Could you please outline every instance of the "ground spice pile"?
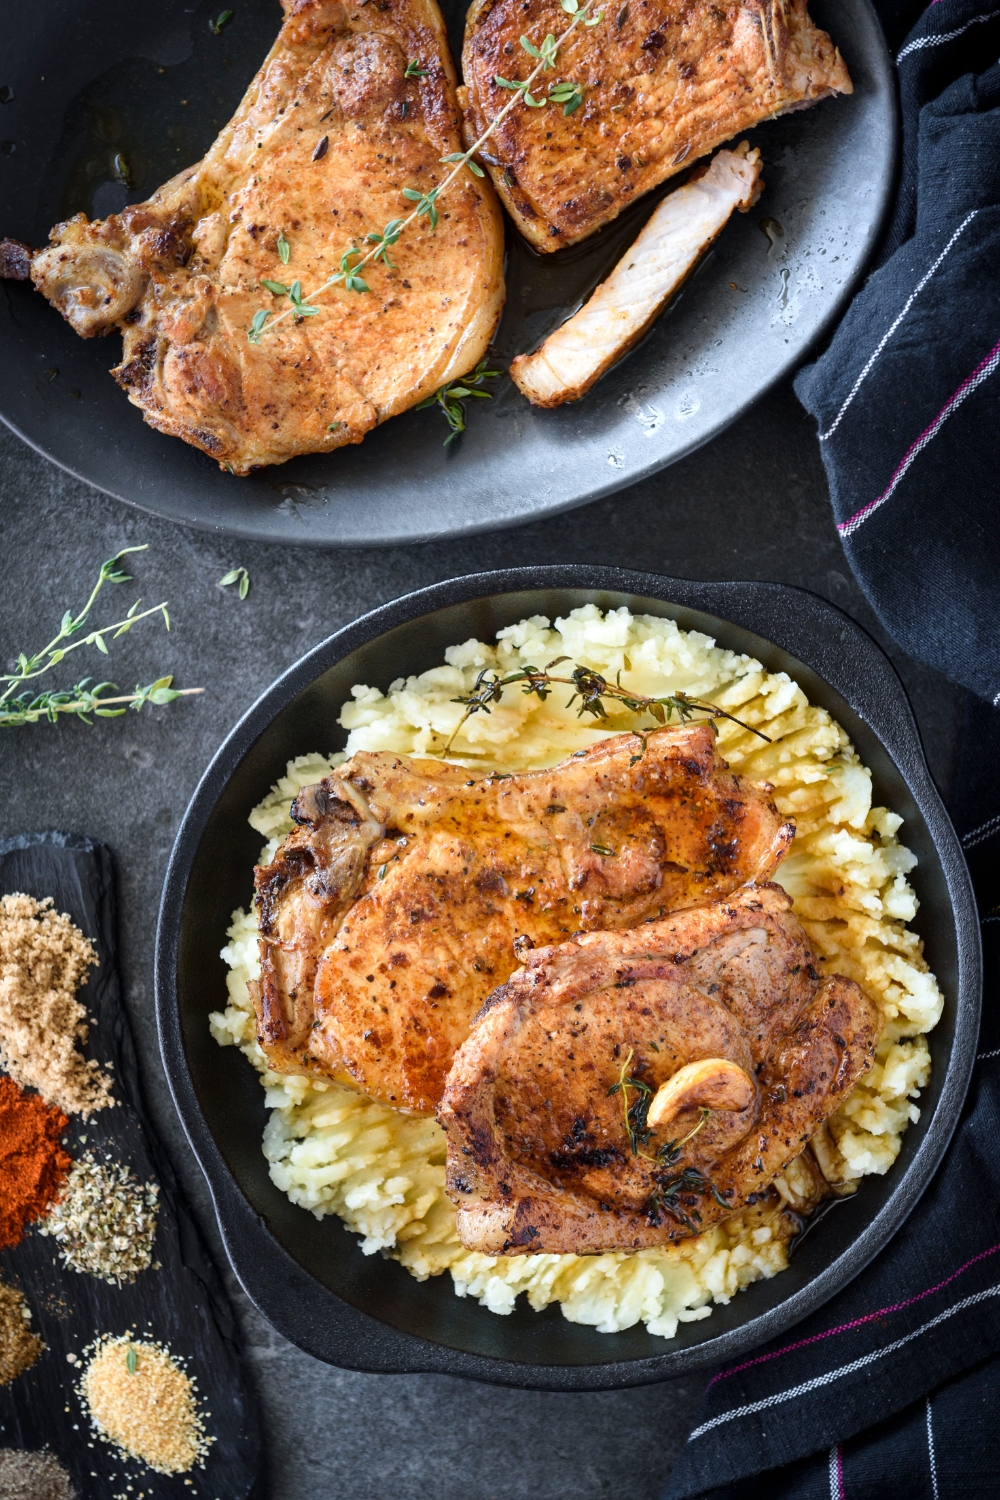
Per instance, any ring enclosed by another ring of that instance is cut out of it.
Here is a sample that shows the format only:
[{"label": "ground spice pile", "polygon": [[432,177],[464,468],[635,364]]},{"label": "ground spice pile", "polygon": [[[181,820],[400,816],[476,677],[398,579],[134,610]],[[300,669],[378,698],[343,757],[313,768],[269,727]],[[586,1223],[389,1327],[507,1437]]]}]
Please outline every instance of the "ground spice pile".
[{"label": "ground spice pile", "polygon": [[41,1217],[60,1190],[72,1159],[60,1146],[60,1137],[68,1122],[66,1116],[36,1096],[24,1094],[10,1078],[0,1076],[0,1249],[18,1244],[28,1223]]},{"label": "ground spice pile", "polygon": [[[32,1332],[29,1326],[30,1314],[22,1294],[14,1287],[0,1282],[0,1386],[5,1386],[35,1363],[44,1346],[40,1337]],[[6,1495],[6,1491],[0,1485],[0,1495]]]},{"label": "ground spice pile", "polygon": [[72,1166],[61,1194],[39,1226],[39,1233],[56,1238],[66,1263],[78,1272],[85,1272],[117,1286],[131,1281],[150,1265],[157,1224],[159,1187],[154,1183],[141,1184],[124,1165],[107,1161],[99,1163],[89,1151]]},{"label": "ground spice pile", "polygon": [[87,1351],[91,1356],[78,1387],[98,1435],[159,1473],[170,1474],[185,1472],[203,1460],[213,1439],[207,1436],[198,1413],[194,1383],[167,1349],[158,1343],[106,1335]]},{"label": "ground spice pile", "polygon": [[19,1083],[32,1086],[48,1101],[68,1113],[86,1116],[112,1103],[109,1080],[94,1061],[86,1061],[77,1047],[87,1039],[86,1011],[75,997],[91,966],[98,962],[96,951],[68,917],[53,910],[51,898],[41,902],[21,893],[0,897],[0,1062]]},{"label": "ground spice pile", "polygon": [[51,1453],[0,1449],[0,1495],[5,1500],[76,1500],[76,1493],[70,1475]]}]

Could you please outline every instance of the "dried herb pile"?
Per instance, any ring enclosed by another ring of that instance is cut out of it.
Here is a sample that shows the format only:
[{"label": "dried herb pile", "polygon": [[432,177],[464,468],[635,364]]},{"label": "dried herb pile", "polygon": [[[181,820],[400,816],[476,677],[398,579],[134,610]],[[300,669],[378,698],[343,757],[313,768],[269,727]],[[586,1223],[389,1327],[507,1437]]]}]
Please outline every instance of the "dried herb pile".
[{"label": "dried herb pile", "polygon": [[89,1151],[70,1170],[62,1193],[38,1228],[42,1235],[55,1237],[67,1266],[119,1286],[132,1281],[151,1264],[153,1243],[157,1227],[159,1186],[154,1183],[141,1184],[121,1163],[98,1162]]}]

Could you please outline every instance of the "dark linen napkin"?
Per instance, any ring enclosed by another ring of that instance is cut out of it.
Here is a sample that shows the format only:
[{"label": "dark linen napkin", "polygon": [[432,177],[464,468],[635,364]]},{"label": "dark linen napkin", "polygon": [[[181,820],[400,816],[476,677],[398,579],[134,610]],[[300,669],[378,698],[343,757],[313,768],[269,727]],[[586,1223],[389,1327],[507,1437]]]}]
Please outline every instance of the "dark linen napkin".
[{"label": "dark linen napkin", "polygon": [[904,136],[900,195],[877,268],[859,292],[824,356],[799,376],[795,390],[816,417],[838,525],[851,563],[881,621],[905,649],[969,688],[953,816],[970,864],[982,921],[985,975],[982,1037],[964,1116],[943,1163],[917,1208],[885,1251],[844,1292],[786,1335],[712,1375],[665,1499],[768,1500],[994,1500],[1000,1495],[1000,710],[1000,573],[1000,21],[1000,0],[936,0],[924,10],[889,0],[879,7],[898,65]]},{"label": "dark linen napkin", "polygon": [[[877,267],[855,298],[824,356],[800,374],[794,389],[816,420],[837,526],[853,570],[886,629],[905,649],[988,700],[1000,704],[1000,632],[997,615],[1000,549],[1000,82],[1000,5],[996,0],[934,0],[896,51],[903,130],[902,171],[897,203]],[[895,30],[903,12],[898,2],[882,8]]]}]

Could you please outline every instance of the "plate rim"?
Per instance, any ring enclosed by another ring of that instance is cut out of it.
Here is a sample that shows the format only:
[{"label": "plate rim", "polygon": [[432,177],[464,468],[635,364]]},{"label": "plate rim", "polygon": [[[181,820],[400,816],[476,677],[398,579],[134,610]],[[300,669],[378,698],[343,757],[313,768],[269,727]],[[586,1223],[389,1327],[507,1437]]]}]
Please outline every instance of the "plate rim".
[{"label": "plate rim", "polygon": [[[248,1297],[279,1331],[315,1357],[342,1367],[381,1373],[443,1372],[494,1383],[553,1390],[609,1389],[651,1383],[734,1357],[795,1325],[847,1285],[894,1236],[928,1186],[958,1123],[975,1058],[981,995],[981,948],[975,898],[961,845],[928,771],[915,719],[896,669],[871,637],[838,607],[806,590],[780,583],[730,581],[701,583],[612,567],[570,564],[491,571],[445,580],[381,605],[334,633],[293,664],[256,700],[228,734],[198,784],[178,830],[163,887],[156,938],[154,988],[161,1061],[185,1135],[206,1178],[227,1255]],[[683,608],[701,609],[721,622],[739,626],[740,600],[758,599],[755,621],[740,627],[762,636],[761,615],[774,621],[765,639],[822,678],[868,724],[895,762],[927,826],[945,880],[955,926],[957,968],[954,1038],[937,1104],[920,1144],[886,1201],[853,1242],[806,1286],[741,1325],[697,1344],[646,1358],[609,1360],[581,1365],[536,1365],[456,1349],[380,1322],[320,1284],[276,1239],[238,1185],[210,1131],[187,1063],[177,997],[177,963],[184,892],[204,829],[233,772],[272,721],[310,684],[343,657],[400,625],[413,626],[436,609],[497,595],[560,588],[651,598]],[[837,635],[833,675],[810,666],[802,652],[802,621],[795,618],[796,605]],[[297,1301],[303,1287],[323,1295],[335,1334],[318,1336]],[[846,635],[867,669],[845,689],[836,669]],[[737,610],[720,615],[728,600]]]}]

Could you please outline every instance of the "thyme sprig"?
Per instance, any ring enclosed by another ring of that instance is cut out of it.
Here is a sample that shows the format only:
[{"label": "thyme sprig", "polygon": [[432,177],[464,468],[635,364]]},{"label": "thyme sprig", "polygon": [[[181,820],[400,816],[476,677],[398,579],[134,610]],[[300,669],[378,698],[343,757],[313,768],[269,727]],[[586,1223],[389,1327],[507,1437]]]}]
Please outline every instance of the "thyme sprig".
[{"label": "thyme sprig", "polygon": [[71,714],[89,723],[89,714],[116,718],[130,706],[140,710],[144,703],[165,704],[183,695],[199,693],[204,689],[174,690],[171,676],[162,677],[128,695],[105,696],[107,689],[118,687],[114,682],[103,682],[90,686],[92,678],[86,677],[69,690],[36,692],[26,686],[59,665],[68,655],[84,646],[94,646],[103,654],[108,655],[107,638],[118,639],[142,620],[159,615],[169,631],[170,621],[166,602],[140,612],[138,598],[123,618],[78,635],[89,620],[92,609],[105,584],[130,581],[131,576],[118,566],[125,555],[146,550],[145,545],[123,549],[102,564],[96,581],[83,608],[76,614],[69,610],[64,613],[58,631],[48,643],[30,656],[23,652],[18,655],[15,670],[0,675],[0,727],[14,727],[37,722],[43,718],[55,723],[60,714]]},{"label": "thyme sprig", "polygon": [[[467,151],[441,158],[442,164],[451,164],[451,170],[439,185],[427,191],[404,187],[401,194],[416,206],[404,218],[391,221],[381,235],[369,234],[367,240],[376,242],[366,253],[352,248],[341,258],[340,269],[304,296],[298,282],[298,305],[282,283],[263,283],[277,296],[287,296],[292,305],[275,315],[271,309],[259,309],[254,315],[246,336],[254,345],[286,319],[315,315],[314,301],[334,286],[343,284],[347,290],[366,292],[371,290],[358,273],[384,255],[391,227],[393,244],[418,218],[426,217],[433,231],[438,223],[437,202],[467,166],[476,177],[484,175],[473,159],[522,99],[531,107],[540,107],[549,101],[533,99],[530,91],[537,78],[555,64],[559,49],[578,26],[593,27],[603,19],[603,10],[589,13],[596,0],[560,0],[561,8],[571,19],[558,38],[549,34],[537,50],[525,37],[521,44],[531,57],[539,59],[527,78],[518,82],[495,77],[496,85],[513,90],[513,96]],[[551,103],[562,103],[567,115],[582,102],[582,91],[577,84],[556,84],[550,92]],[[418,59],[409,60],[405,76],[420,78],[425,74]]]},{"label": "thyme sprig", "polygon": [[[622,1095],[624,1123],[632,1154],[668,1167],[674,1166],[679,1159],[683,1148],[702,1128],[713,1111],[707,1107],[701,1107],[699,1123],[679,1141],[673,1140],[663,1143],[652,1156],[640,1149],[651,1139],[653,1132],[647,1125],[648,1112],[655,1091],[641,1079],[628,1075],[634,1053],[631,1047],[621,1067],[618,1081],[607,1090],[609,1097],[618,1093]],[[630,1103],[628,1097],[629,1089],[636,1090],[637,1098]]]},{"label": "thyme sprig", "polygon": [[[525,695],[535,694],[542,702],[549,696],[554,684],[568,685],[574,690],[565,707],[570,708],[579,698],[578,719],[586,713],[600,720],[607,720],[609,716],[603,698],[610,697],[636,713],[647,713],[660,725],[667,723],[675,714],[682,724],[690,721],[696,713],[704,713],[711,719],[721,718],[732,722],[770,744],[768,736],[715,704],[690,697],[684,693],[654,697],[623,688],[620,683],[620,671],[616,683],[609,683],[602,675],[587,667],[574,666],[570,676],[553,676],[552,668],[570,660],[566,655],[554,659],[542,670],[529,666],[503,677],[488,667],[478,673],[472,693],[450,700],[466,706],[466,711],[447,742],[444,753],[448,752],[466,722],[477,712],[491,713],[491,704],[500,704],[506,687],[520,683]],[[639,734],[643,749],[632,759],[632,763],[642,758],[646,747],[645,735]],[[631,670],[631,663],[626,655],[625,670]]]},{"label": "thyme sprig", "polygon": [[[629,1073],[634,1053],[631,1047],[621,1066],[619,1080],[608,1089],[608,1097],[621,1093],[624,1125],[633,1156],[639,1156],[663,1169],[653,1174],[655,1186],[645,1205],[647,1221],[658,1226],[662,1212],[668,1213],[693,1233],[697,1232],[702,1217],[694,1208],[689,1214],[681,1202],[682,1193],[709,1193],[719,1205],[728,1210],[732,1207],[709,1179],[697,1167],[688,1167],[670,1176],[670,1171],[679,1161],[684,1147],[701,1130],[712,1113],[710,1107],[700,1107],[699,1121],[682,1139],[663,1142],[652,1155],[641,1148],[651,1140],[653,1132],[647,1125],[647,1118],[654,1091],[650,1085]],[[637,1097],[630,1102],[629,1090],[635,1091]]]},{"label": "thyme sprig", "polygon": [[466,429],[466,413],[464,403],[467,398],[492,399],[492,393],[476,388],[485,380],[498,378],[503,372],[487,368],[488,357],[484,357],[477,365],[474,371],[457,381],[444,384],[432,395],[419,404],[416,409],[422,411],[438,404],[443,412],[450,429],[449,436],[443,441],[446,447]]}]

